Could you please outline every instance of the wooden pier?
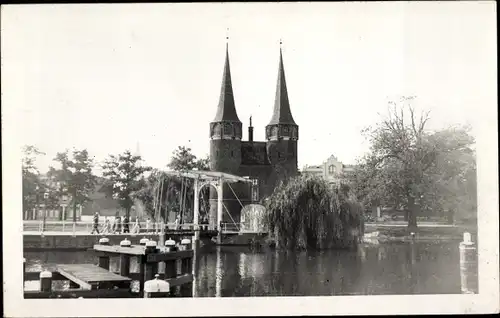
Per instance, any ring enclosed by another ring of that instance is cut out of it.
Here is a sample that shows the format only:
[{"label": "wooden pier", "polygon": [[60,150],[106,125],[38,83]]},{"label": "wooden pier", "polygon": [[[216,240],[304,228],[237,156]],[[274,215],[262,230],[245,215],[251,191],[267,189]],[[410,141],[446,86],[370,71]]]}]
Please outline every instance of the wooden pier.
[{"label": "wooden pier", "polygon": [[[25,298],[120,298],[143,297],[145,282],[157,279],[164,281],[170,289],[168,293],[169,297],[175,296],[192,297],[193,269],[193,259],[194,253],[189,240],[182,240],[181,244],[158,247],[154,241],[144,240],[144,245],[131,245],[130,241],[124,240],[119,246],[107,245],[108,239],[104,238],[100,244],[94,245],[93,249],[98,260],[98,265],[88,264],[57,264],[55,272],[25,272],[23,280],[40,280],[40,291],[24,291]],[[53,291],[51,285],[53,280],[65,280],[70,282],[70,288],[65,290]],[[110,272],[110,257],[119,257],[119,273]],[[132,257],[136,257],[139,268],[139,273],[130,273],[130,261]],[[139,291],[132,292],[131,285],[133,280],[139,280]],[[158,273],[160,267],[165,268],[164,273]]]}]

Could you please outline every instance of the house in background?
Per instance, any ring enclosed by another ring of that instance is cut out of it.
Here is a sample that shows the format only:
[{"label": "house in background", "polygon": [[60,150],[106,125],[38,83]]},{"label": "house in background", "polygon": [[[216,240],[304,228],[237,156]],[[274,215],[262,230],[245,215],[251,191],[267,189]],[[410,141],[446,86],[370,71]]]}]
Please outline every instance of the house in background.
[{"label": "house in background", "polygon": [[324,161],[321,165],[307,165],[303,167],[302,173],[306,175],[314,176],[324,178],[329,183],[333,185],[337,185],[340,181],[343,174],[349,173],[354,171],[355,165],[346,165],[341,162],[333,155],[332,155]]}]

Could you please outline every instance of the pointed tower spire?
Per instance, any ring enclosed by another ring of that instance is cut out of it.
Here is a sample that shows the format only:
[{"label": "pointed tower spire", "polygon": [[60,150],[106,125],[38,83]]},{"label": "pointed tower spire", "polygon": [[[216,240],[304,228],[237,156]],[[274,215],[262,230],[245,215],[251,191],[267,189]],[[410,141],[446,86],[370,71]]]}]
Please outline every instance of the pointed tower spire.
[{"label": "pointed tower spire", "polygon": [[216,116],[213,122],[226,121],[240,122],[236,111],[234,98],[232,84],[230,68],[228,48],[228,41],[230,37],[226,36],[226,51],[225,62],[222,81],[219,102],[217,111]]},{"label": "pointed tower spire", "polygon": [[273,140],[298,140],[298,126],[295,122],[291,113],[285,77],[281,44],[282,46],[282,41],[280,39],[280,46],[279,65],[275,98],[273,115],[269,123],[266,127],[266,138],[268,141]]},{"label": "pointed tower spire", "polygon": [[212,140],[219,139],[228,139],[241,140],[242,136],[242,124],[237,115],[234,98],[232,84],[229,60],[228,45],[228,36],[226,36],[226,51],[225,62],[222,81],[218,106],[216,115],[214,119],[210,124],[210,137]]},{"label": "pointed tower spire", "polygon": [[134,155],[136,156],[140,156],[141,155],[140,152],[140,145],[138,141],[136,143],[136,147]]},{"label": "pointed tower spire", "polygon": [[275,99],[273,115],[269,124],[267,125],[274,125],[283,124],[296,125],[296,124],[291,113],[288,95],[285,76],[283,61],[282,52],[282,42],[280,39],[280,46],[279,65],[277,82]]}]

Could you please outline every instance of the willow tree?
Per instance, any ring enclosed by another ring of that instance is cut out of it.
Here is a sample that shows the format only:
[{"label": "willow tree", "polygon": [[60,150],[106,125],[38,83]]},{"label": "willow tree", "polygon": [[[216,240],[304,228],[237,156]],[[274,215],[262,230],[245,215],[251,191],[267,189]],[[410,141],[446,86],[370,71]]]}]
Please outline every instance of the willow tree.
[{"label": "willow tree", "polygon": [[357,238],[364,232],[364,225],[362,219],[362,209],[360,205],[347,196],[345,191],[334,190],[324,179],[304,176],[299,176],[289,180],[286,184],[280,184],[265,202],[268,213],[268,223],[270,232],[274,239],[277,248],[290,249],[304,249],[311,248],[316,249],[339,248],[349,247],[357,243]]}]

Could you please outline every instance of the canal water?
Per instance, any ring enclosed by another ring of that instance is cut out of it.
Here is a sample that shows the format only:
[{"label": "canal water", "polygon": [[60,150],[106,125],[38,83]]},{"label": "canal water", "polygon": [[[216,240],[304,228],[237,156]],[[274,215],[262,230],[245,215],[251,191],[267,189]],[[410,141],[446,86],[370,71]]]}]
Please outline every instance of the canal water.
[{"label": "canal water", "polygon": [[[416,242],[418,243],[386,243],[378,245],[361,245],[357,251],[337,250],[293,252],[280,252],[272,250],[253,251],[244,247],[215,247],[197,252],[195,270],[194,297],[290,296],[370,295],[421,294],[457,294],[461,292],[458,242],[440,243]],[[24,253],[27,271],[40,271],[44,269],[53,269],[54,264],[73,263],[98,263],[92,252],[45,251]],[[26,289],[36,289],[38,282],[26,282]],[[118,260],[111,259],[111,267],[118,271]],[[132,262],[131,271],[138,271],[137,262]]]}]

